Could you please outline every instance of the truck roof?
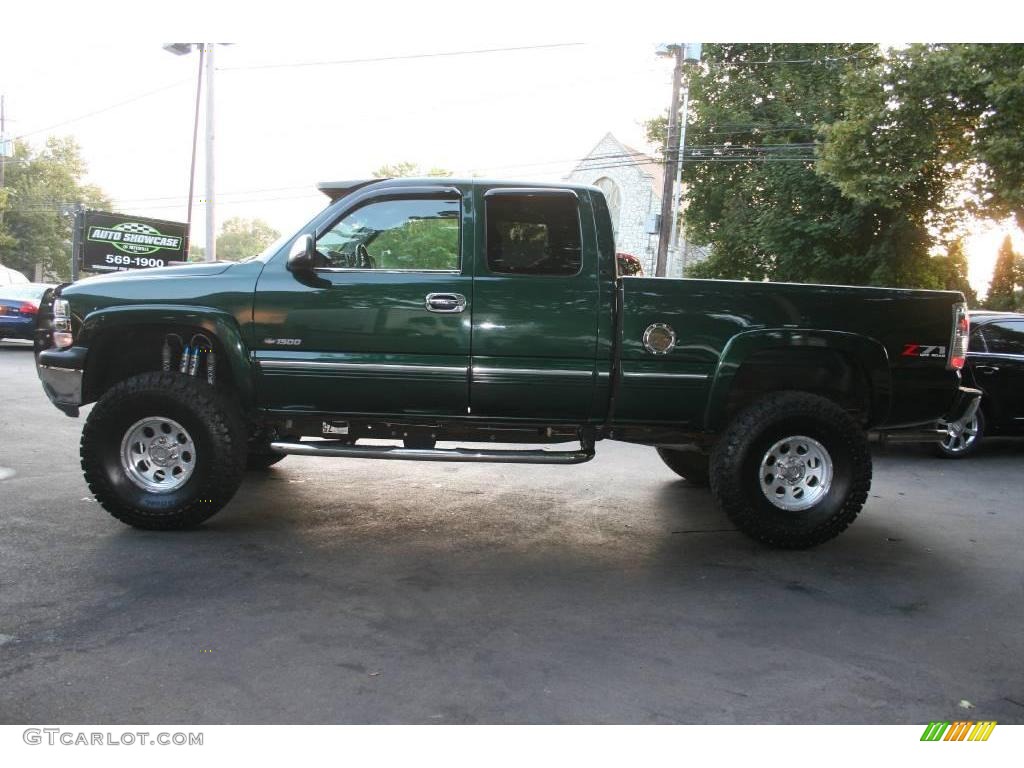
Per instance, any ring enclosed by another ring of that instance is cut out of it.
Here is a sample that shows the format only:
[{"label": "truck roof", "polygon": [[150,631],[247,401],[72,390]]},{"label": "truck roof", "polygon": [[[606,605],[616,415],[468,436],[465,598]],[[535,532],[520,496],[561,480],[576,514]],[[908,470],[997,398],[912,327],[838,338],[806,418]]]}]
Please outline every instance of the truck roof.
[{"label": "truck roof", "polygon": [[377,183],[383,186],[413,186],[455,184],[463,185],[502,186],[521,188],[547,188],[600,191],[594,186],[575,183],[553,183],[500,179],[441,177],[427,177],[378,178],[319,182],[316,188],[327,195],[333,202],[360,188]]}]

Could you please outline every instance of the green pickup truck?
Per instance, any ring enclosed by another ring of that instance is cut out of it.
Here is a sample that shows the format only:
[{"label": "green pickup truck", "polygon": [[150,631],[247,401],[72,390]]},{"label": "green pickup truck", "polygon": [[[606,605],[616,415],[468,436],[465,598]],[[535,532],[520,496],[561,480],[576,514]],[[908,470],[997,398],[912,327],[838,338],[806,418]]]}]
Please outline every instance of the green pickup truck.
[{"label": "green pickup truck", "polygon": [[735,526],[761,542],[789,549],[812,546],[836,536],[853,521],[867,498],[872,474],[867,430],[910,430],[937,439],[936,421],[967,422],[978,406],[979,392],[960,383],[969,326],[962,294],[947,292],[618,276],[609,208],[596,187],[439,179],[394,179],[320,184],[331,203],[308,224],[245,262],[192,264],[94,277],[53,290],[44,299],[35,341],[38,372],[49,399],[69,416],[93,401],[81,438],[81,463],[91,492],[115,518],[149,530],[199,525],[230,500],[248,469],[265,469],[288,455],[440,461],[575,464],[593,459],[596,442],[608,439],[651,445],[670,468],[694,484],[708,484]]}]

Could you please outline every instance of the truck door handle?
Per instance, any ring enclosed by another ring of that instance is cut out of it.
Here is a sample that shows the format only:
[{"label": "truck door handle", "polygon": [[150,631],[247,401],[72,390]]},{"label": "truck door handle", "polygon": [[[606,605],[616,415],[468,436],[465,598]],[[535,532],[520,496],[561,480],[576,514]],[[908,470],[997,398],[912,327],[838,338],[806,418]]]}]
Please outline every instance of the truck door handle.
[{"label": "truck door handle", "polygon": [[983,374],[990,375],[997,373],[999,370],[998,366],[980,365],[975,367],[976,371]]},{"label": "truck door handle", "polygon": [[439,313],[459,313],[465,310],[466,304],[466,299],[464,295],[456,293],[429,293],[425,299],[425,306],[428,311]]}]

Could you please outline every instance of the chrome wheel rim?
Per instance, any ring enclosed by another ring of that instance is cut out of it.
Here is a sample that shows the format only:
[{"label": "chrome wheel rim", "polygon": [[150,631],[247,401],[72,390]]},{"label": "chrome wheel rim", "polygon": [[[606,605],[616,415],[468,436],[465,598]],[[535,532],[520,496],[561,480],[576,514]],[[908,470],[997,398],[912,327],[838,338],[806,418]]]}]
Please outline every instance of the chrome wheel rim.
[{"label": "chrome wheel rim", "polygon": [[967,451],[976,442],[979,432],[979,419],[975,417],[961,427],[955,424],[945,424],[946,436],[942,441],[943,448],[950,453],[961,453]]},{"label": "chrome wheel rim", "polygon": [[140,420],[127,429],[123,437],[120,451],[122,468],[130,480],[144,491],[155,493],[167,493],[178,489],[188,481],[194,470],[196,462],[195,445],[190,435],[180,424],[168,418],[156,416]]},{"label": "chrome wheel rim", "polygon": [[833,462],[829,453],[821,443],[807,436],[797,435],[784,438],[773,444],[765,453],[760,464],[759,482],[763,495],[777,508],[792,512],[802,511],[811,508],[827,495],[833,478]]}]

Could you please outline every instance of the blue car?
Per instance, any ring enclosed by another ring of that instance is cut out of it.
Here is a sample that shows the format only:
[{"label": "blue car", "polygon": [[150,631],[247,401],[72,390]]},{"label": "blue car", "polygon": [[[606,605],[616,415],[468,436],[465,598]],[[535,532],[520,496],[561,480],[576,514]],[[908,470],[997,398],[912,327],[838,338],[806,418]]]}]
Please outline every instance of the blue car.
[{"label": "blue car", "polygon": [[40,301],[45,291],[55,286],[50,284],[34,283],[23,283],[9,286],[0,286],[0,339],[33,339],[36,322],[36,318]]}]

